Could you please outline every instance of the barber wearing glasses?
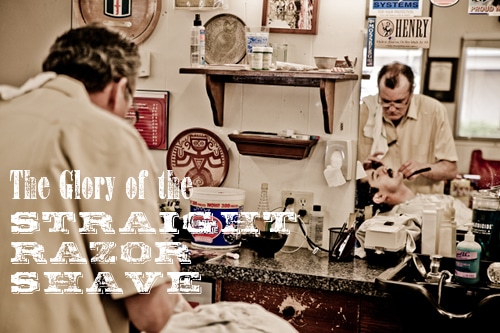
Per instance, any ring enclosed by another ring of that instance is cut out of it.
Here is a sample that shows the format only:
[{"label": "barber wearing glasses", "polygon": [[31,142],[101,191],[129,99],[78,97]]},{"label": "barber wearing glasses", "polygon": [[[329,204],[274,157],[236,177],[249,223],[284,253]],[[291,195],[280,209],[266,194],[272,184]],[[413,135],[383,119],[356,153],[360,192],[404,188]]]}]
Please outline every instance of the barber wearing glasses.
[{"label": "barber wearing glasses", "polygon": [[[404,64],[396,62],[383,66],[378,75],[378,81],[379,94],[363,98],[360,113],[358,144],[358,160],[362,161],[365,169],[382,165],[393,170],[397,170],[403,174],[407,186],[417,193],[443,193],[444,187],[444,181],[454,179],[457,173],[457,155],[454,141],[446,109],[439,101],[428,96],[413,93],[414,87],[414,75],[412,69]],[[428,171],[415,174],[418,170],[429,169]]]}]

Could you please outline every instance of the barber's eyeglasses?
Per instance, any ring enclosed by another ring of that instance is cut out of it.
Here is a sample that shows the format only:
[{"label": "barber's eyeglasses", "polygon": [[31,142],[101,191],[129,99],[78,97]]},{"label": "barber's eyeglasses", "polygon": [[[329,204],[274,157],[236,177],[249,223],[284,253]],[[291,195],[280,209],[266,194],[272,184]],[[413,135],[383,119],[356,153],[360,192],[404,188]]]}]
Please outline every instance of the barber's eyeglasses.
[{"label": "barber's eyeglasses", "polygon": [[406,97],[407,98],[392,101],[383,99],[379,97],[379,101],[380,105],[384,108],[389,108],[391,105],[397,109],[400,109],[408,105],[410,100],[411,94]]}]

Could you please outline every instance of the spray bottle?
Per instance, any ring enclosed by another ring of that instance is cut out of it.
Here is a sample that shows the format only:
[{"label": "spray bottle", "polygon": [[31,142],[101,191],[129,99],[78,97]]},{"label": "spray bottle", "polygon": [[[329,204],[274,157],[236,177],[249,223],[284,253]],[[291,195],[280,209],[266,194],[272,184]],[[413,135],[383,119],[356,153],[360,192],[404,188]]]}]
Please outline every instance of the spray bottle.
[{"label": "spray bottle", "polygon": [[205,29],[202,24],[201,17],[200,19],[200,14],[195,14],[195,18],[191,29],[190,56],[190,61],[191,67],[203,67],[205,64]]}]

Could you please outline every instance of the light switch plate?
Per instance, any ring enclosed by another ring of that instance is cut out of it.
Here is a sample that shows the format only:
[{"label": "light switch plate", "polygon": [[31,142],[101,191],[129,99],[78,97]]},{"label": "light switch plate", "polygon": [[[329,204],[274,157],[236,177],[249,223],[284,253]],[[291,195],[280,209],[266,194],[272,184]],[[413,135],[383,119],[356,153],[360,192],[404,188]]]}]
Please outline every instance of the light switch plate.
[{"label": "light switch plate", "polygon": [[141,77],[146,77],[150,76],[150,50],[140,49],[139,52],[141,60],[141,67],[140,65],[138,76]]}]

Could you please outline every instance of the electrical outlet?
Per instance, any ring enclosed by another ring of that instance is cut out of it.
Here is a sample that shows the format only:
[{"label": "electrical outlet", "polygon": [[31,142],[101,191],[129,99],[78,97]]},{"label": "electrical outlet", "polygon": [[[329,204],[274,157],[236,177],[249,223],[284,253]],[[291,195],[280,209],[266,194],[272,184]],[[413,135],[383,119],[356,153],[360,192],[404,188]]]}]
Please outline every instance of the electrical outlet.
[{"label": "electrical outlet", "polygon": [[306,223],[308,223],[313,207],[313,192],[301,191],[291,191],[285,190],[287,191],[282,191],[282,203],[284,207],[287,198],[294,198],[294,204],[289,206],[289,210],[293,209],[294,214],[295,212],[297,215],[300,209],[305,209],[307,213],[305,217],[302,220]]}]

